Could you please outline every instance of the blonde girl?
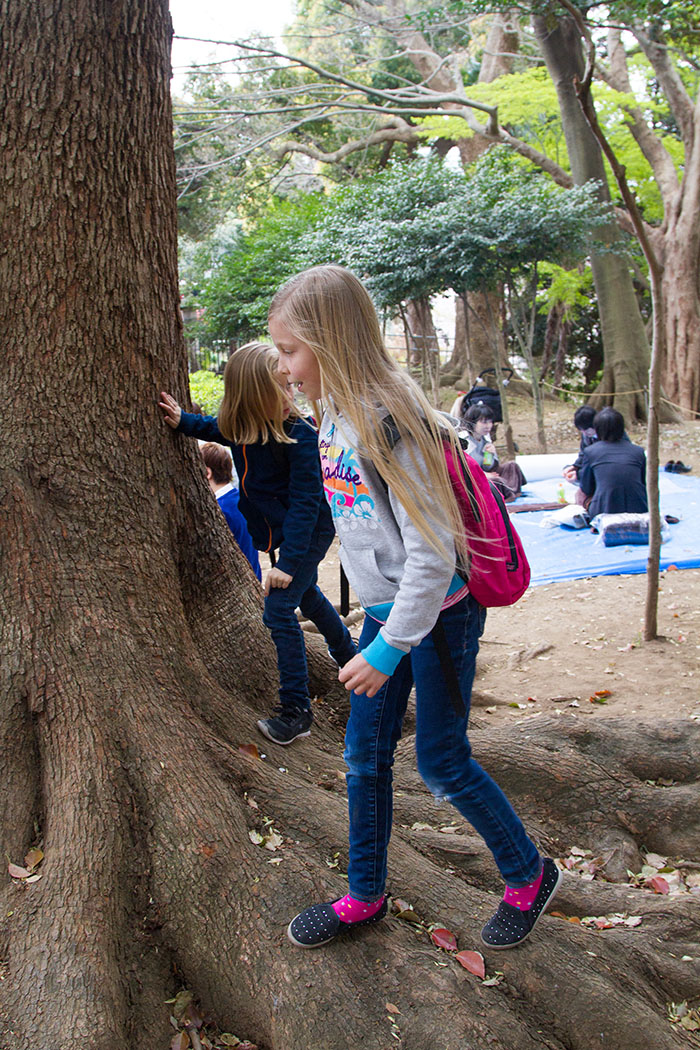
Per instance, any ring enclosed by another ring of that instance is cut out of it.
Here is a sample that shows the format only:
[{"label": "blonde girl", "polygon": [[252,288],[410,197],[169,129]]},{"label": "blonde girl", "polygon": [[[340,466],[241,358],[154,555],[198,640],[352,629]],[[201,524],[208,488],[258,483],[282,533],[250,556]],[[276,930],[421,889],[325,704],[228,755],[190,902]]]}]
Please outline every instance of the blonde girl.
[{"label": "blonde girl", "polygon": [[172,396],[162,392],[160,404],[166,424],[187,436],[230,446],[240,483],[239,505],[256,549],[272,554],[275,563],[265,577],[263,622],[269,629],[276,648],[279,674],[279,708],[267,718],[257,721],[258,728],[269,739],[283,746],[309,734],[312,720],[304,639],[295,611],[298,606],[306,619],[313,621],[328,643],[330,654],[341,667],[355,655],[355,646],[344,624],[317,585],[317,570],[334,536],[331,515],[323,495],[315,428],[297,410],[278,369],[278,352],[267,344],[251,343],[233,352],[224,370],[224,395],[217,418],[184,412]]},{"label": "blonde girl", "polygon": [[[340,671],[339,678],[351,692],[351,709],[345,740],[350,828],[348,877],[349,893],[339,900],[310,906],[294,918],[287,929],[291,941],[301,947],[318,947],[343,931],[380,920],[386,912],[385,889],[388,845],[392,821],[392,765],[411,686],[416,685],[416,750],[419,773],[435,796],[448,799],[484,838],[506,883],[504,899],[481,933],[483,942],[493,948],[510,948],[526,939],[555,892],[561,875],[551,859],[542,858],[501,789],[473,759],[466,729],[477,652],[486,614],[455,569],[468,555],[461,520],[446,468],[444,442],[450,442],[458,455],[456,440],[413,381],[387,354],[370,296],[354,274],[337,266],[320,266],[295,276],[279,290],[270,307],[269,330],[280,354],[279,370],[308,397],[325,403],[319,441],[324,486],[340,540],[342,564],[366,612],[358,653]],[[458,715],[450,701],[435,640],[438,635],[445,641],[458,677],[466,713]]]}]

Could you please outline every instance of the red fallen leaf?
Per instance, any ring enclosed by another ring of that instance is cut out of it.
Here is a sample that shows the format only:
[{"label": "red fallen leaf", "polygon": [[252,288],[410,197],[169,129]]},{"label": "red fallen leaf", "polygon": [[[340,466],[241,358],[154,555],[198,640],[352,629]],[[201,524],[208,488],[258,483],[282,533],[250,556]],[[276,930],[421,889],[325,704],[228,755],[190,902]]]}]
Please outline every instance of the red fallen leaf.
[{"label": "red fallen leaf", "polygon": [[448,930],[443,928],[439,928],[431,931],[431,939],[435,945],[448,951],[455,951],[457,948],[457,942],[454,934]]},{"label": "red fallen leaf", "polygon": [[253,743],[249,743],[239,747],[238,749],[240,753],[246,754],[256,759],[260,759],[260,753],[258,747]]},{"label": "red fallen leaf", "polygon": [[568,918],[568,921],[575,924],[581,924],[581,918],[576,916],[572,916]]},{"label": "red fallen leaf", "polygon": [[32,873],[25,868],[10,862],[8,865],[8,873],[12,878],[21,879],[27,878]]},{"label": "red fallen leaf", "polygon": [[662,876],[654,876],[646,881],[645,885],[658,894],[665,895],[669,893],[669,884]]},{"label": "red fallen leaf", "polygon": [[193,1027],[198,1030],[204,1025],[204,1018],[196,1006],[191,1002],[186,1009],[181,1019],[181,1023],[187,1028]]},{"label": "red fallen leaf", "polygon": [[595,697],[608,697],[612,695],[611,690],[607,689],[602,689],[594,692]]},{"label": "red fallen leaf", "polygon": [[466,950],[457,953],[455,957],[466,970],[482,979],[485,977],[485,962],[483,957],[480,952]]},{"label": "red fallen leaf", "polygon": [[240,1042],[235,1050],[258,1050],[258,1046],[246,1040],[247,1041]]},{"label": "red fallen leaf", "polygon": [[612,928],[613,924],[607,920],[603,918],[597,918],[594,920],[594,924],[597,929],[607,929]]}]

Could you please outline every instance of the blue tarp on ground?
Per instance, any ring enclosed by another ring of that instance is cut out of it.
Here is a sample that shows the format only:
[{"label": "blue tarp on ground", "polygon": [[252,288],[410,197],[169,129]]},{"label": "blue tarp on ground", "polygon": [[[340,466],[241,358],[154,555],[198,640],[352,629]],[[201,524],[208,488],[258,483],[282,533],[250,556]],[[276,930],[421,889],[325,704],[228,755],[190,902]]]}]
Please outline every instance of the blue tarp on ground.
[{"label": "blue tarp on ground", "polygon": [[[515,513],[512,520],[522,540],[532,571],[532,584],[536,585],[561,580],[603,575],[634,574],[646,572],[649,546],[604,547],[597,536],[588,529],[574,530],[562,527],[544,528],[540,524],[550,511]],[[679,568],[700,568],[700,478],[660,472],[660,502],[662,515],[672,515],[680,519],[679,523],[668,526],[671,539],[661,547],[660,564],[661,570],[673,565]],[[516,501],[516,506],[528,502],[539,503],[555,501],[563,478],[559,476],[526,484],[523,489],[523,498]],[[572,503],[575,488],[565,483],[565,494]]]}]

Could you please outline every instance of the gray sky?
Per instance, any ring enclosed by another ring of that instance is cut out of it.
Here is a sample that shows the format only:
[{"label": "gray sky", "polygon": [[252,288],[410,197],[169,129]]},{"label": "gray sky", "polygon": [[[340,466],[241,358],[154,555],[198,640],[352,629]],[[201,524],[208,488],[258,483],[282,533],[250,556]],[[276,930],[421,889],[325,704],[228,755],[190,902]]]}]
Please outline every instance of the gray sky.
[{"label": "gray sky", "polygon": [[[293,18],[294,0],[219,0],[169,0],[175,35],[223,40],[242,39],[254,32],[275,35],[280,34]],[[208,44],[174,40],[172,58],[175,85],[181,84],[183,70],[189,63],[215,61],[226,57],[227,49]]]}]

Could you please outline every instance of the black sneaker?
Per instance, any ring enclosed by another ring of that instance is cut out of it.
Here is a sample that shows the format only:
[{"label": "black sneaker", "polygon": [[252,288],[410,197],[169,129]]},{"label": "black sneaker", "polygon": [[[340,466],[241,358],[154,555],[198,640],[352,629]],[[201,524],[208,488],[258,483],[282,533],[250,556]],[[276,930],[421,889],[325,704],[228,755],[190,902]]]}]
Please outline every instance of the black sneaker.
[{"label": "black sneaker", "polygon": [[562,873],[551,858],[546,858],[543,863],[543,874],[539,890],[531,908],[523,911],[501,900],[497,911],[481,931],[481,941],[488,947],[496,949],[506,949],[522,943],[530,934],[555,894],[562,878]]},{"label": "black sneaker", "polygon": [[676,461],[674,467],[674,472],[679,473],[688,473],[692,472],[692,468],[686,465],[681,461]]},{"label": "black sneaker", "polygon": [[310,709],[300,710],[295,709],[286,711],[282,709],[280,713],[266,719],[257,720],[257,727],[266,738],[275,743],[282,745],[287,745],[301,737],[306,737],[310,735],[310,728],[313,721],[313,715]]},{"label": "black sneaker", "polygon": [[669,460],[663,468],[665,472],[675,472],[676,462],[677,461]]},{"label": "black sneaker", "polygon": [[387,901],[385,897],[379,910],[368,919],[363,919],[350,923],[343,922],[331,906],[335,901],[314,905],[299,913],[290,923],[287,930],[288,937],[294,945],[304,948],[312,948],[319,947],[331,941],[340,933],[346,930],[375,923],[383,919],[387,911]]}]

